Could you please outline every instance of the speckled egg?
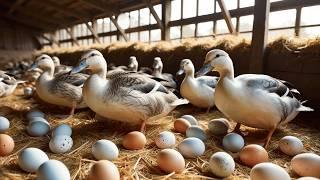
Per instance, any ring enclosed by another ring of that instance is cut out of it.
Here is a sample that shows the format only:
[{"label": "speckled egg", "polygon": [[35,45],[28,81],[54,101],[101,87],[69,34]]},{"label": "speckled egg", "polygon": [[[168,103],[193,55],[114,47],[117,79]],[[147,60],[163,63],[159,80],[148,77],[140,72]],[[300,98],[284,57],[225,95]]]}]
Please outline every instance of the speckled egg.
[{"label": "speckled egg", "polygon": [[33,93],[33,89],[30,87],[25,87],[24,90],[24,95],[27,96],[31,96]]},{"label": "speckled egg", "polygon": [[185,139],[178,145],[178,149],[179,151],[184,157],[189,158],[195,158],[204,154],[205,150],[205,144],[199,139],[194,137],[190,137]]},{"label": "speckled egg", "polygon": [[243,148],[244,144],[244,139],[238,134],[234,133],[230,133],[225,136],[224,137],[222,141],[222,144],[224,148],[226,151],[230,151],[236,153],[234,152],[238,152]]},{"label": "speckled egg", "polygon": [[275,164],[266,162],[265,163],[261,163],[254,166],[251,170],[250,175],[250,179],[253,180],[291,180],[291,179],[288,173],[281,167]]},{"label": "speckled egg", "polygon": [[174,127],[175,131],[181,133],[185,134],[187,129],[191,126],[190,122],[185,119],[179,118],[175,120],[174,123]]},{"label": "speckled egg", "polygon": [[49,143],[49,147],[52,152],[57,154],[61,154],[67,152],[71,149],[73,145],[73,141],[71,137],[69,136],[63,135],[60,135],[52,137]]},{"label": "speckled egg", "polygon": [[0,156],[6,156],[10,154],[13,150],[15,145],[14,141],[11,137],[11,136],[4,134],[0,134]]},{"label": "speckled egg", "polygon": [[255,144],[251,144],[246,146],[240,151],[240,152],[239,156],[242,163],[250,167],[252,167],[259,163],[266,162],[269,160],[268,153],[262,146]]},{"label": "speckled egg", "polygon": [[123,138],[122,144],[126,149],[131,150],[136,150],[143,149],[147,141],[145,135],[142,133],[138,131],[134,131],[129,133]]},{"label": "speckled egg", "polygon": [[155,142],[157,146],[158,147],[162,149],[169,148],[171,148],[175,146],[176,139],[174,134],[173,133],[168,131],[163,131],[165,132],[158,133],[160,134],[156,137]]},{"label": "speckled egg", "polygon": [[34,117],[40,117],[44,118],[45,116],[45,114],[39,110],[37,109],[33,109],[31,110],[27,113],[26,118],[29,120],[33,118]]},{"label": "speckled egg", "polygon": [[207,137],[205,132],[202,128],[198,126],[193,125],[187,129],[186,134],[187,137],[194,137],[198,138],[203,141],[205,141]]},{"label": "speckled egg", "polygon": [[233,159],[228,153],[222,152],[216,152],[210,157],[209,164],[210,169],[212,173],[216,176],[223,178],[230,176],[234,171],[235,169],[235,163]]},{"label": "speckled egg", "polygon": [[51,134],[53,135],[51,136],[63,135],[70,136],[70,138],[72,134],[72,130],[70,126],[66,124],[61,124],[59,125],[53,129]]},{"label": "speckled egg", "polygon": [[198,125],[198,121],[197,120],[194,116],[190,115],[184,115],[180,117],[183,119],[187,119],[185,120],[190,121],[188,122],[192,125]]},{"label": "speckled egg", "polygon": [[46,135],[49,131],[50,130],[50,126],[48,122],[39,120],[35,120],[31,122],[30,122],[27,128],[27,131],[30,136],[32,136],[37,137]]},{"label": "speckled egg", "polygon": [[177,151],[173,149],[162,149],[158,154],[157,159],[157,163],[161,170],[167,173],[173,173],[171,172],[181,173],[185,168],[185,161],[182,155]]},{"label": "speckled egg", "polygon": [[111,161],[117,159],[117,158],[119,155],[119,151],[117,147],[113,142],[108,140],[102,139],[103,140],[98,140],[94,145],[93,143],[92,149],[92,153],[95,158],[99,160],[109,160]]},{"label": "speckled egg", "polygon": [[37,148],[34,148],[30,147],[32,148],[27,148],[23,150],[19,153],[18,159],[18,163],[21,169],[27,172],[33,173],[34,171],[35,173],[40,166],[40,165],[49,160],[49,159],[46,153],[45,153],[41,150]]},{"label": "speckled egg", "polygon": [[10,123],[8,119],[6,117],[0,116],[0,133],[2,133],[9,129],[10,125]]},{"label": "speckled egg", "polygon": [[222,118],[218,118],[220,119],[215,119],[211,120],[208,124],[208,128],[210,132],[214,135],[221,136],[226,135],[228,132],[229,127],[230,129],[230,125],[229,123],[226,119]]},{"label": "speckled egg", "polygon": [[69,180],[71,179],[69,170],[68,169],[63,163],[57,160],[49,160],[45,162],[38,168],[37,173],[37,180]]},{"label": "speckled egg", "polygon": [[107,160],[100,160],[92,166],[90,171],[88,180],[120,180],[120,174],[117,167],[111,162]]},{"label": "speckled egg", "polygon": [[304,148],[303,144],[300,139],[296,138],[298,137],[290,136],[284,136],[279,142],[279,147],[282,152],[290,156],[294,156],[302,152]]},{"label": "speckled egg", "polygon": [[308,176],[320,178],[320,156],[316,154],[312,153],[303,153],[301,154],[295,155],[291,161],[291,167],[293,171],[297,174],[301,176]]}]

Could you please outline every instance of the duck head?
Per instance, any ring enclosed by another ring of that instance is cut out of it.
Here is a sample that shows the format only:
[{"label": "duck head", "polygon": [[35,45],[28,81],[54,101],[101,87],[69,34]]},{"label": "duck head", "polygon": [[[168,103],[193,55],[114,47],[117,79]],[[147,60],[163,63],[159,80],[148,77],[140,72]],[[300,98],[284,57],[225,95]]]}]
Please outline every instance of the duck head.
[{"label": "duck head", "polygon": [[43,71],[50,70],[54,70],[54,65],[53,61],[50,56],[49,56],[45,54],[42,55],[37,58],[36,59],[34,63],[32,64],[30,69],[33,70],[37,68],[39,68],[43,70]]},{"label": "duck head", "polygon": [[128,69],[131,71],[135,71],[135,73],[138,69],[138,62],[135,56],[130,56],[129,58],[129,62]]},{"label": "duck head", "polygon": [[180,68],[176,74],[178,75],[182,75],[184,73],[189,74],[193,74],[194,72],[194,66],[191,60],[189,59],[183,59],[180,63]]},{"label": "duck head", "polygon": [[54,63],[55,66],[60,66],[60,60],[57,56],[53,56],[52,59]]},{"label": "duck head", "polygon": [[155,57],[154,60],[153,65],[153,69],[156,71],[160,71],[161,73],[163,66],[163,65],[162,61],[160,57]]}]

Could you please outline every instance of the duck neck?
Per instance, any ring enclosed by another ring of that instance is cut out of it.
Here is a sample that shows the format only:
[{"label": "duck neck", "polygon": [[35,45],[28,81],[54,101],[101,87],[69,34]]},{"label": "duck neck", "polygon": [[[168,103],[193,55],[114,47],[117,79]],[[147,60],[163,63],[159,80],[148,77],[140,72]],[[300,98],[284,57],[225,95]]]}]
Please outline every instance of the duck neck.
[{"label": "duck neck", "polygon": [[42,73],[50,77],[53,77],[54,75],[54,68],[55,70],[54,66],[49,66],[45,68],[43,68],[43,69],[44,72]]},{"label": "duck neck", "polygon": [[106,78],[107,70],[107,65],[105,61],[104,63],[100,63],[100,67],[96,72],[97,75],[99,75],[99,77],[104,78]]},{"label": "duck neck", "polygon": [[189,78],[193,79],[194,77],[194,70],[195,69],[184,72],[186,73],[186,76],[184,77]]},{"label": "duck neck", "polygon": [[223,69],[219,71],[220,77],[221,78],[235,79],[234,78],[234,68],[232,60],[229,58],[224,66],[224,68]]}]

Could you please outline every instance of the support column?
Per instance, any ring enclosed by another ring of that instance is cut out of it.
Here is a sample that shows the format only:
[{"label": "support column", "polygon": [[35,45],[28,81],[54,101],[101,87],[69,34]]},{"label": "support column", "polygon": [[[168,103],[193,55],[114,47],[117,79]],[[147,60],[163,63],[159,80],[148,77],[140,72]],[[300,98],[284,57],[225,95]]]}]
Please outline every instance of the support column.
[{"label": "support column", "polygon": [[171,16],[171,1],[169,0],[162,0],[162,19],[163,29],[161,31],[161,40],[167,41],[170,40],[170,27],[168,26]]}]

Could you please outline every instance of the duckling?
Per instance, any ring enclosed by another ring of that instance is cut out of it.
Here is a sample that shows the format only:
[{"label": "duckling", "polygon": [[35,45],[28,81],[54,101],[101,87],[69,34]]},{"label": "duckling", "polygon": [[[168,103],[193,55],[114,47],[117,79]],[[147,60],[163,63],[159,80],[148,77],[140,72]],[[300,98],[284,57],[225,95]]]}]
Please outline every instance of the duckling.
[{"label": "duckling", "polygon": [[36,92],[39,97],[44,101],[51,104],[67,107],[71,108],[70,115],[66,120],[72,117],[76,108],[83,108],[88,107],[83,100],[82,95],[82,88],[83,84],[88,77],[88,75],[79,73],[71,75],[67,73],[61,73],[54,76],[54,65],[53,61],[50,56],[44,54],[38,57],[35,62],[32,66],[33,69],[38,67],[43,70],[43,72],[36,82]]},{"label": "duckling", "polygon": [[153,70],[152,75],[155,77],[160,78],[167,81],[166,84],[161,83],[167,87],[172,87],[170,88],[175,89],[177,86],[177,84],[172,74],[166,73],[162,73],[163,68],[163,64],[161,58],[159,57],[155,57],[154,59],[153,66]]},{"label": "duckling", "polygon": [[72,67],[70,66],[62,65],[60,64],[60,60],[57,56],[53,56],[52,59],[54,63],[55,68],[54,70],[54,74],[62,73],[66,73],[70,71],[71,71]]},{"label": "duckling", "polygon": [[173,110],[176,106],[187,103],[189,101],[183,99],[179,99],[158,82],[142,74],[133,72],[117,71],[107,74],[107,64],[102,54],[96,50],[90,50],[82,56],[79,65],[72,69],[71,73],[79,72],[84,69],[90,69],[93,74],[85,81],[83,88],[83,94],[84,100],[90,108],[100,116],[119,121],[138,124],[141,123],[141,131],[145,131],[145,123],[150,120],[157,119],[166,115]]},{"label": "duckling", "polygon": [[218,77],[208,76],[203,76],[196,78],[194,78],[194,70],[195,72],[194,66],[191,60],[189,59],[183,59],[180,64],[180,68],[178,72],[177,71],[177,75],[181,75],[185,72],[185,76],[180,86],[180,94],[192,104],[197,107],[203,108],[207,108],[207,112],[209,112],[210,108],[214,106],[214,96],[213,96],[218,79]]},{"label": "duckling", "polygon": [[295,118],[300,111],[312,111],[314,110],[303,105],[304,102],[297,100],[294,95],[299,92],[297,90],[287,86],[285,82],[267,75],[259,74],[245,74],[234,77],[234,72],[233,63],[230,57],[224,50],[215,49],[208,52],[205,59],[203,67],[196,73],[199,75],[203,75],[211,71],[216,71],[221,75],[215,89],[215,103],[217,108],[227,117],[237,122],[235,130],[239,130],[241,124],[251,127],[268,130],[268,134],[265,140],[264,146],[267,147],[270,141],[272,135],[276,128],[289,122]]},{"label": "duckling", "polygon": [[25,82],[23,81],[19,81],[15,79],[16,78],[10,76],[4,71],[0,71],[0,97],[4,97],[8,96],[12,94],[16,88],[18,84],[23,83]]}]

